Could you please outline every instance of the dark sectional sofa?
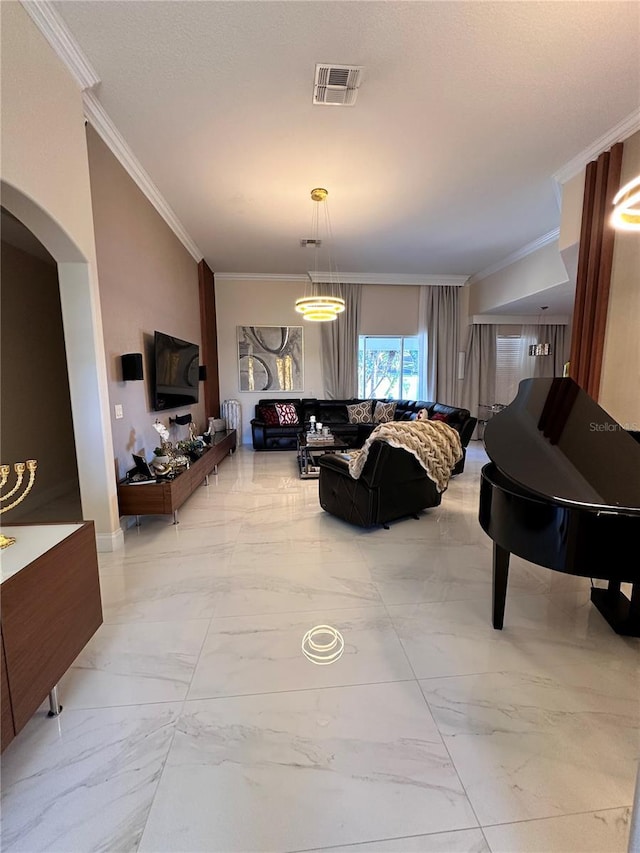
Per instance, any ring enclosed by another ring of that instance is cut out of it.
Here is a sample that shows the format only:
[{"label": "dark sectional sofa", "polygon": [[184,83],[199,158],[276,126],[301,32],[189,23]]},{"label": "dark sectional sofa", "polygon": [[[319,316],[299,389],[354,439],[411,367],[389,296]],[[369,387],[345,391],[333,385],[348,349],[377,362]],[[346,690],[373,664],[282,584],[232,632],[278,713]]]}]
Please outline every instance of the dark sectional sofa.
[{"label": "dark sectional sofa", "polygon": [[[314,398],[269,398],[259,400],[255,407],[255,416],[251,421],[253,446],[255,450],[291,450],[297,448],[297,436],[309,428],[311,416],[315,416],[317,422],[329,427],[333,435],[342,440],[350,447],[357,448],[362,446],[373,430],[373,409],[376,401],[366,401],[361,399],[335,400],[326,400]],[[427,409],[429,417],[444,420],[459,432],[464,454],[476,424],[476,420],[467,409],[432,402],[404,400],[387,400],[396,404],[394,420],[415,420],[420,409]],[[371,421],[367,423],[349,423],[347,405],[371,402]],[[275,403],[289,403],[295,406],[298,424],[279,424]],[[464,456],[452,473],[461,473],[464,467]]]}]

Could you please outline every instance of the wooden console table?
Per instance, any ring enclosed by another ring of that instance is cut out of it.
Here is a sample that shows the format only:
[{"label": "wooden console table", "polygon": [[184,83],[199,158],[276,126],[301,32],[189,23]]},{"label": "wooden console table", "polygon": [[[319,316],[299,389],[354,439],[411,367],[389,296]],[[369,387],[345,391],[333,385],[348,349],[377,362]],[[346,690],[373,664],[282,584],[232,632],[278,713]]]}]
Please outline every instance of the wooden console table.
[{"label": "wooden console table", "polygon": [[58,713],[56,685],[103,621],[94,522],[4,526],[3,532],[16,538],[15,544],[0,552],[1,586],[1,745],[2,751],[28,721],[49,693],[56,700],[54,713]]},{"label": "wooden console table", "polygon": [[178,524],[178,509],[203,482],[208,482],[209,473],[217,473],[217,466],[226,456],[236,450],[236,430],[228,430],[213,434],[211,444],[196,461],[191,463],[190,467],[171,480],[160,480],[156,482],[129,483],[125,480],[119,483],[117,490],[120,515],[134,515],[138,525],[140,515],[173,514],[174,523]]}]

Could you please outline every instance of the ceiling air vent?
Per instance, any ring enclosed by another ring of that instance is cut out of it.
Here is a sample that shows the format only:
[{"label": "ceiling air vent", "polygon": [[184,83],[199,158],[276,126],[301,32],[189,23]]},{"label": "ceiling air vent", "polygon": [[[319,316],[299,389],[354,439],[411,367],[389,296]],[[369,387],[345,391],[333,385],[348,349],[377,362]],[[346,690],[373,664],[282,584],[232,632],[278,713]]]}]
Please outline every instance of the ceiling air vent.
[{"label": "ceiling air vent", "polygon": [[305,238],[300,238],[300,246],[304,248],[310,246],[315,247],[319,247],[323,244],[321,239]]},{"label": "ceiling air vent", "polygon": [[357,66],[336,65],[316,64],[313,103],[326,105],[349,106],[354,105],[361,80],[363,67]]}]

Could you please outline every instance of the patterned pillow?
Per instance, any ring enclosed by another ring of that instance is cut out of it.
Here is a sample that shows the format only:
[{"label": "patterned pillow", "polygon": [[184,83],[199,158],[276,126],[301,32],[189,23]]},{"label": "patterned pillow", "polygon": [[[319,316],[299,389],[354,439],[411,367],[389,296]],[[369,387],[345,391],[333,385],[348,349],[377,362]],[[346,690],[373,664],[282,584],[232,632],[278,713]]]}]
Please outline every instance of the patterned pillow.
[{"label": "patterned pillow", "polygon": [[264,423],[268,425],[278,425],[279,423],[278,414],[274,406],[271,405],[267,406],[262,406],[258,407],[258,418]]},{"label": "patterned pillow", "polygon": [[372,421],[372,408],[371,401],[363,401],[363,402],[347,406],[348,419],[350,424],[370,424]]},{"label": "patterned pillow", "polygon": [[449,423],[450,417],[448,414],[440,413],[435,413],[431,416],[430,420],[435,421],[441,421],[445,423]]},{"label": "patterned pillow", "polygon": [[373,423],[376,424],[393,421],[397,404],[394,402],[386,402],[376,401],[376,402],[373,414]]},{"label": "patterned pillow", "polygon": [[275,407],[280,425],[295,425],[299,424],[299,420],[297,410],[294,404],[289,403],[283,404],[276,403]]}]

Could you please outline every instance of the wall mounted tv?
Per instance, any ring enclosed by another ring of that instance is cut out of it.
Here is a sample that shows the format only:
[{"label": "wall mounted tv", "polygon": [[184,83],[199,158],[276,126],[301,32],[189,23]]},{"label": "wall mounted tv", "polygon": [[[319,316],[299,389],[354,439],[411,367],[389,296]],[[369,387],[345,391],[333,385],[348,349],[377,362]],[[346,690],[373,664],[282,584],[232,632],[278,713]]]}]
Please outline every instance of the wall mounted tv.
[{"label": "wall mounted tv", "polygon": [[155,370],[153,390],[153,409],[159,411],[197,403],[199,391],[199,346],[155,330],[154,337],[154,352]]}]

